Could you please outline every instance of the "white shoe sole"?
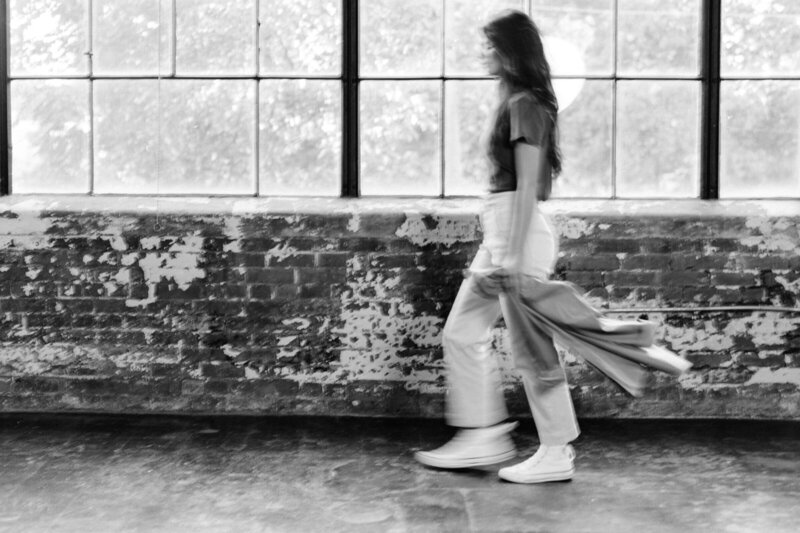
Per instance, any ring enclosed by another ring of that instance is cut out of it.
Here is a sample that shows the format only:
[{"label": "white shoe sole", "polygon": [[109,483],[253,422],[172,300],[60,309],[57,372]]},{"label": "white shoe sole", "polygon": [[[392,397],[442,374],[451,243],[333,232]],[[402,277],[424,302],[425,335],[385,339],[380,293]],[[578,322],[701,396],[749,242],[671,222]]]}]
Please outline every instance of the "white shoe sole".
[{"label": "white shoe sole", "polygon": [[543,483],[547,482],[564,481],[570,480],[574,475],[575,471],[574,467],[569,469],[562,471],[544,473],[536,475],[515,474],[515,473],[506,471],[506,469],[501,469],[498,473],[500,478],[510,482],[525,484]]},{"label": "white shoe sole", "polygon": [[474,467],[490,465],[503,462],[517,457],[517,453],[514,448],[509,451],[489,456],[485,456],[470,458],[462,458],[456,459],[438,456],[429,452],[419,451],[414,454],[415,460],[424,465],[437,468],[450,469],[470,468]]}]

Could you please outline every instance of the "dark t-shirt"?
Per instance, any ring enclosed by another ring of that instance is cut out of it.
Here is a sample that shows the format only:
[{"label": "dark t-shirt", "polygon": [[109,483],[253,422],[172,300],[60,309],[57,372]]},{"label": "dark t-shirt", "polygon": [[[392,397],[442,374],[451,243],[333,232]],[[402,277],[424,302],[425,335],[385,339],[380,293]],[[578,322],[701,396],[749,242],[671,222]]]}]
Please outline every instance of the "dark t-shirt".
[{"label": "dark t-shirt", "polygon": [[518,141],[539,147],[541,151],[540,164],[540,177],[537,193],[538,200],[546,200],[550,195],[552,184],[552,171],[546,157],[551,122],[547,112],[531,92],[519,92],[512,95],[499,106],[489,141],[488,152],[492,168],[489,191],[493,193],[497,192],[514,191],[517,187],[517,177],[514,156],[514,146]]}]

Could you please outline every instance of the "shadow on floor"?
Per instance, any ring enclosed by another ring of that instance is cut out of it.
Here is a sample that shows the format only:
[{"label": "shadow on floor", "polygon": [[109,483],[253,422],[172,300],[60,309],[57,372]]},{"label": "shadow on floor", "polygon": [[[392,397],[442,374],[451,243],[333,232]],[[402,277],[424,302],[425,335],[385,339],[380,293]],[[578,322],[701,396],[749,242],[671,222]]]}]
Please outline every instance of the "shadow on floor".
[{"label": "shadow on floor", "polygon": [[[796,532],[800,505],[800,423],[754,421],[582,420],[583,435],[575,442],[577,475],[572,482],[525,486],[501,482],[495,474],[501,465],[458,472],[423,468],[412,460],[412,451],[441,445],[453,432],[437,421],[400,419],[136,416],[0,414],[0,532],[330,532],[449,531],[502,532]],[[537,445],[533,425],[525,420],[515,434],[521,457],[531,454]]]}]

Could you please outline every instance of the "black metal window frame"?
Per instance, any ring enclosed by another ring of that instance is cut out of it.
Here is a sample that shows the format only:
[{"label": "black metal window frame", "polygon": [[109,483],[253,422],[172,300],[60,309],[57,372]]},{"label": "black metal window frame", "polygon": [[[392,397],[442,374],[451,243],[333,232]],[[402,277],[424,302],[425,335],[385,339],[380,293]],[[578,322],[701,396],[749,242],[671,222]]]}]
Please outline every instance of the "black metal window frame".
[{"label": "black metal window frame", "polygon": [[[701,83],[700,154],[700,184],[698,198],[711,200],[719,198],[719,154],[721,15],[721,0],[702,0],[700,73],[698,77],[666,77],[654,79],[676,79],[697,80]],[[298,76],[305,79],[340,79],[342,90],[342,112],[341,197],[360,197],[359,184],[359,84],[363,79],[359,73],[359,0],[343,0],[342,11],[342,65],[341,76]],[[0,0],[0,116],[0,123],[5,125],[0,131],[0,196],[9,194],[11,190],[11,166],[9,85],[11,80],[9,72],[9,0]],[[611,76],[582,77],[589,79],[609,79],[615,84],[617,80],[634,79],[653,79],[646,77],[622,77],[615,74]],[[269,79],[271,76],[221,76],[217,79]],[[403,78],[408,79],[437,79],[443,82],[449,79],[479,79],[483,78],[457,77]],[[616,134],[612,135],[612,173],[614,165]],[[282,79],[292,76],[273,76]],[[615,19],[617,2],[614,1]],[[527,1],[529,11],[531,1]],[[616,196],[612,189],[612,198]]]}]

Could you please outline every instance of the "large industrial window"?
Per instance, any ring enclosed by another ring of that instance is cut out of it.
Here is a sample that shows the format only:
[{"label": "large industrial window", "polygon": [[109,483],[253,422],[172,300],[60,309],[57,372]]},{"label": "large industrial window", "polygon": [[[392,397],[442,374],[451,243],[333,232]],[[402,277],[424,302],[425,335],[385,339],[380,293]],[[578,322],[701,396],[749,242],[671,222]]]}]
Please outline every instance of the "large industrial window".
[{"label": "large industrial window", "polygon": [[510,7],[530,12],[543,33],[559,99],[564,172],[556,184],[556,196],[594,198],[800,197],[800,5],[793,0],[159,0],[6,0],[7,64],[3,89],[9,110],[11,160],[0,183],[0,191],[20,193],[377,196],[456,196],[481,194],[487,171],[480,139],[493,98],[493,84],[480,67],[480,26],[491,13]]}]

